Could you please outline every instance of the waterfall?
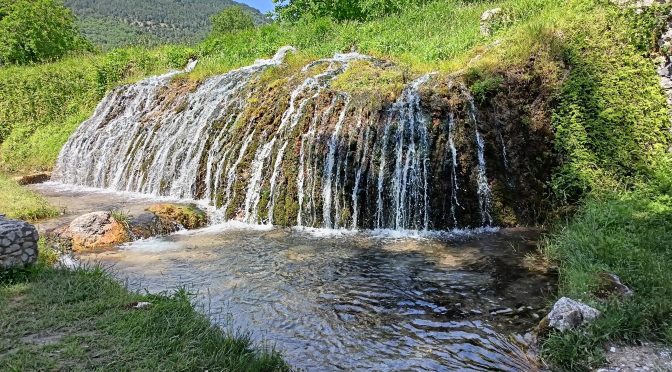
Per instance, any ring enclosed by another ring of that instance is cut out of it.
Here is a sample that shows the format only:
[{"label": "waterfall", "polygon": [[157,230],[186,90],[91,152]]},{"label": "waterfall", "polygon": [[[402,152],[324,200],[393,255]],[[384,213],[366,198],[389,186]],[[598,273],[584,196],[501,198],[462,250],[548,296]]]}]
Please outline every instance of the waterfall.
[{"label": "waterfall", "polygon": [[[389,65],[357,53],[339,54],[310,63],[269,84],[267,70],[282,66],[284,57],[294,48],[284,47],[272,58],[198,82],[174,78],[179,74],[194,69],[197,62],[192,60],[184,71],[175,71],[114,89],[101,101],[91,118],[82,123],[63,148],[54,171],[54,180],[64,183],[202,201],[219,210],[225,219],[235,219],[254,224],[275,224],[330,228],[418,230],[441,229],[477,224],[466,211],[478,211],[482,226],[493,224],[492,193],[486,169],[485,141],[481,131],[489,129],[479,121],[473,100],[464,87],[439,119],[429,97],[438,81],[430,74],[424,75],[399,88],[395,96],[377,106],[368,104],[351,92],[335,90],[332,85],[357,61],[385,70]],[[473,125],[473,135],[464,136],[462,129]],[[462,162],[475,165],[472,170],[465,169]],[[470,177],[459,177],[469,171]]]},{"label": "waterfall", "polygon": [[457,160],[457,150],[455,146],[455,121],[454,114],[450,113],[448,122],[449,128],[448,139],[451,156],[451,185],[450,212],[454,225],[458,224],[456,208],[460,206],[458,194],[459,186],[457,178],[457,169],[458,165]]},{"label": "waterfall", "polygon": [[476,114],[474,99],[465,89],[465,93],[468,104],[468,112],[470,120],[474,126],[477,149],[477,159],[478,163],[477,176],[477,193],[479,200],[479,205],[481,217],[481,221],[483,225],[492,225],[492,218],[490,213],[491,199],[491,192],[486,170],[485,151],[485,143],[479,130],[479,125]]}]

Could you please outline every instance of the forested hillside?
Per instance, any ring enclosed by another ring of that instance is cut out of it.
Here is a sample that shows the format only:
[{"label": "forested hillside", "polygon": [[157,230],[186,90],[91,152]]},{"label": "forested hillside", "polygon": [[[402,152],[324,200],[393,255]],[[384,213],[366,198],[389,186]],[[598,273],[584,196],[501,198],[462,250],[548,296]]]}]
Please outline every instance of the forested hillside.
[{"label": "forested hillside", "polygon": [[238,5],[243,7],[251,12],[258,23],[263,22],[264,16],[257,10],[248,6],[229,0],[66,0],[65,5],[73,10],[79,20],[79,24],[86,37],[96,44],[104,48],[109,48],[124,45],[135,44],[152,45],[170,43],[191,43],[201,40],[208,32],[210,28],[210,17],[228,6]]}]

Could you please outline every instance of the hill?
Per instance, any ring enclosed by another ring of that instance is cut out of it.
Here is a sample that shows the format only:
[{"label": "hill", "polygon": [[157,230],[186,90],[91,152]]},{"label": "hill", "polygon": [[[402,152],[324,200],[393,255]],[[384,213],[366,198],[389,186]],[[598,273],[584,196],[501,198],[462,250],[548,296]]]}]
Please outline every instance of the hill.
[{"label": "hill", "polygon": [[73,10],[79,20],[79,24],[86,37],[96,44],[105,49],[132,44],[153,45],[169,43],[192,43],[200,41],[208,32],[210,28],[210,17],[226,7],[236,5],[241,6],[250,11],[259,23],[264,22],[264,16],[257,9],[229,0],[66,0],[65,5]]}]

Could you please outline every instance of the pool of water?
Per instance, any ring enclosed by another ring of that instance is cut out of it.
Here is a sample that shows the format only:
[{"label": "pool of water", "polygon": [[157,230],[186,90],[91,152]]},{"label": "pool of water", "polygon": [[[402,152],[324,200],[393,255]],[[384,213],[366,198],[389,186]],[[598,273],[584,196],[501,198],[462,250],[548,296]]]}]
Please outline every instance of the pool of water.
[{"label": "pool of water", "polygon": [[[279,350],[291,365],[305,370],[535,370],[537,366],[518,345],[508,340],[511,334],[524,332],[537,322],[554,290],[554,275],[530,258],[539,234],[536,230],[512,229],[413,235],[390,232],[364,232],[269,228],[232,223],[225,223],[194,231],[130,243],[116,249],[78,256],[81,261],[98,261],[109,266],[134,289],[160,292],[185,287],[192,292],[199,307],[224,329],[248,332],[257,341],[269,344]],[[41,190],[50,199],[66,202],[71,197],[85,210],[86,194]],[[103,204],[99,193],[89,207],[105,204],[120,206],[138,201],[110,194]]]}]

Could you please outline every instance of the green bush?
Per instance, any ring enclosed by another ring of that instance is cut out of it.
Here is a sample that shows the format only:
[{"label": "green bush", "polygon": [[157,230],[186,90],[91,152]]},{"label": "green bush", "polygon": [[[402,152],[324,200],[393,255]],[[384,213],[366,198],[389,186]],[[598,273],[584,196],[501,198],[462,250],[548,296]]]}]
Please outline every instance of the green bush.
[{"label": "green bush", "polygon": [[90,45],[80,36],[74,17],[71,11],[64,7],[62,3],[55,0],[0,0],[0,65],[17,64],[25,64],[35,62],[53,61],[73,51],[90,49]]},{"label": "green bush", "polygon": [[212,32],[213,35],[218,35],[240,31],[252,28],[255,26],[254,16],[249,11],[242,7],[238,6],[230,6],[215,15],[211,18]]}]

